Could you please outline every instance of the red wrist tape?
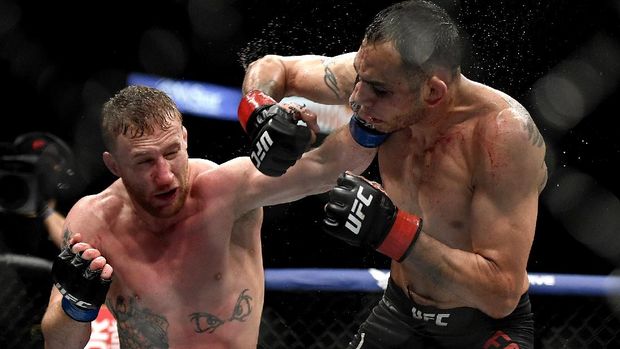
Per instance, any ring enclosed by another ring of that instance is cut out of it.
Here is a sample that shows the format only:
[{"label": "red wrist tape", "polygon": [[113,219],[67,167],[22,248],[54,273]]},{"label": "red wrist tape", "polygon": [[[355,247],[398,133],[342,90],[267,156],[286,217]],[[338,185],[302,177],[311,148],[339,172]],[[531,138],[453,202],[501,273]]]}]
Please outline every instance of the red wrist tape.
[{"label": "red wrist tape", "polygon": [[238,118],[245,132],[247,132],[246,126],[249,118],[257,108],[266,105],[272,105],[277,103],[274,99],[259,90],[252,90],[243,96],[238,107]]},{"label": "red wrist tape", "polygon": [[407,255],[409,251],[414,244],[418,237],[422,227],[422,220],[418,216],[399,210],[396,218],[392,227],[384,240],[377,248],[378,251],[386,255],[399,262],[401,262]]}]

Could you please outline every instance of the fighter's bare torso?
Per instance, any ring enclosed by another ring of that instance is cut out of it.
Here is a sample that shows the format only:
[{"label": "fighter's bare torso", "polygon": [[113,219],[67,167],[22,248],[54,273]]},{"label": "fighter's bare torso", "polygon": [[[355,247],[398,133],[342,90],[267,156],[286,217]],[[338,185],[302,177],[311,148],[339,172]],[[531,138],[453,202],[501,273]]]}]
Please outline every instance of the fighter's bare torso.
[{"label": "fighter's bare torso", "polygon": [[[98,248],[114,269],[113,280],[106,302],[118,321],[118,331],[122,348],[171,347],[180,348],[247,348],[256,345],[264,294],[264,282],[260,238],[261,210],[253,210],[241,217],[235,217],[230,208],[232,198],[226,196],[228,191],[222,189],[225,182],[216,169],[190,159],[192,188],[184,207],[174,220],[164,223],[160,231],[153,231],[145,226],[135,213],[124,189],[119,182],[91,200],[96,203],[93,209],[108,228],[84,237]],[[201,190],[200,199],[196,199],[196,190]],[[209,172],[198,177],[196,172]]]},{"label": "fighter's bare torso", "polygon": [[[538,146],[544,155],[542,139],[528,113],[515,100],[500,92],[472,82],[472,87],[479,98],[474,114],[464,111],[461,121],[451,124],[430,141],[424,139],[423,132],[415,133],[415,125],[395,133],[379,148],[379,162],[382,184],[392,200],[400,209],[417,214],[424,219],[423,232],[452,248],[476,253],[472,238],[472,203],[480,170],[489,171],[482,163],[500,163],[511,159],[494,158],[493,149],[494,130],[501,121],[500,110],[511,108],[517,111],[516,126],[530,129],[530,139],[523,140]],[[439,287],[426,269],[415,264],[403,264],[392,262],[391,276],[404,291],[425,298],[430,304],[442,308],[468,306],[467,301],[455,296],[451,290]],[[542,160],[537,175],[541,191],[546,179],[546,166]],[[520,286],[521,292],[525,292],[529,286],[526,276]]]}]

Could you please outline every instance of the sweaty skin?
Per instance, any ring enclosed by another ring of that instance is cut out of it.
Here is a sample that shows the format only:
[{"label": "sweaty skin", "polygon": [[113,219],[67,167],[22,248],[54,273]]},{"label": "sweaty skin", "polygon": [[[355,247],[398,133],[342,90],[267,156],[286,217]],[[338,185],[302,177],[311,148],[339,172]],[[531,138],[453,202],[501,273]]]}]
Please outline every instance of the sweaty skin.
[{"label": "sweaty skin", "polygon": [[[256,207],[240,213],[233,208],[239,192],[230,189],[226,171],[219,171],[217,165],[205,160],[191,159],[186,167],[182,165],[186,159],[185,142],[180,136],[181,125],[174,129],[138,139],[124,140],[139,156],[129,159],[117,159],[114,172],[130,167],[153,180],[149,181],[135,175],[124,177],[125,183],[130,183],[137,198],[129,198],[127,188],[120,179],[101,193],[83,198],[69,212],[65,225],[65,242],[87,241],[86,247],[95,247],[113,269],[113,281],[105,302],[116,318],[120,342],[123,348],[248,348],[256,345],[264,296],[264,282],[260,238],[262,211]],[[51,303],[59,302],[60,294],[54,288]]]},{"label": "sweaty skin", "polygon": [[308,164],[321,164],[322,177],[303,177],[325,187],[330,185],[320,179],[335,178],[333,171],[344,167],[360,174],[377,154],[383,187],[396,206],[423,218],[423,231],[409,255],[402,263],[392,262],[391,275],[397,284],[415,302],[440,308],[466,306],[476,308],[495,318],[505,317],[514,310],[520,297],[529,287],[526,266],[534,236],[539,194],[546,184],[545,144],[527,111],[514,99],[501,92],[468,79],[459,72],[456,77],[439,68],[416,85],[400,63],[400,56],[390,43],[367,45],[363,43],[358,52],[330,58],[317,56],[266,56],[248,66],[243,86],[244,92],[259,88],[276,99],[291,95],[302,96],[324,104],[358,104],[360,117],[380,131],[393,133],[378,149],[364,149],[354,144],[346,126],[330,135],[320,147],[308,153],[289,171],[291,175]]},{"label": "sweaty skin", "polygon": [[[238,157],[220,165],[206,160],[187,158],[187,131],[177,118],[165,130],[156,125],[153,131],[134,137],[118,135],[112,151],[103,153],[103,160],[110,171],[120,178],[103,191],[80,199],[69,212],[64,223],[64,246],[72,246],[73,253],[82,253],[82,258],[90,262],[91,270],[102,269],[101,278],[113,279],[105,302],[116,318],[121,348],[199,348],[244,349],[256,347],[264,298],[264,274],[261,251],[260,230],[262,222],[262,207],[291,201],[312,193],[319,193],[330,188],[317,186],[317,182],[333,183],[335,177],[322,178],[321,164],[308,162],[309,166],[278,178],[267,177],[257,170],[248,157]],[[83,348],[90,338],[91,324],[72,320],[61,308],[61,293],[53,286],[49,304],[42,322],[46,348]],[[317,129],[315,116],[300,112],[300,117],[313,129]],[[307,180],[300,180],[299,171],[309,176]],[[336,167],[332,172],[339,174],[345,167]]]}]

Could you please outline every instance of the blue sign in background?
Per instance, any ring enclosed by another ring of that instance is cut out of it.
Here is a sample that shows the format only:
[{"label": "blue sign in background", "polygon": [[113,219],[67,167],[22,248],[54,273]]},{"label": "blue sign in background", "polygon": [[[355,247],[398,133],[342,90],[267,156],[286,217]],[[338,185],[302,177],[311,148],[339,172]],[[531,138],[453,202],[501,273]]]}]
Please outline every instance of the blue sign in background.
[{"label": "blue sign in background", "polygon": [[132,73],[128,75],[127,82],[130,85],[143,85],[160,89],[166,92],[175,102],[182,113],[189,113],[198,116],[237,121],[237,109],[241,95],[241,89],[195,81],[185,80],[178,80],[139,73]]}]

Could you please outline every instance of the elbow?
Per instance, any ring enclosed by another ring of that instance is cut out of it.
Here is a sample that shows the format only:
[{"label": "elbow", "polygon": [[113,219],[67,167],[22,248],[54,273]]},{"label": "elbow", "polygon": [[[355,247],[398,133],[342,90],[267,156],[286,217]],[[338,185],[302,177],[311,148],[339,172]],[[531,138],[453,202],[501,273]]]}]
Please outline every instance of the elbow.
[{"label": "elbow", "polygon": [[492,305],[487,309],[483,311],[492,318],[497,319],[501,319],[506,317],[512,313],[516,308],[519,298],[509,297],[511,298],[507,298],[499,299],[492,303]]},{"label": "elbow", "polygon": [[517,306],[522,295],[519,288],[512,284],[510,285],[503,284],[502,286],[495,289],[487,299],[486,305],[482,310],[485,313],[489,316],[495,319],[502,319],[513,313]]},{"label": "elbow", "polygon": [[263,56],[253,61],[247,65],[246,70],[250,70],[255,69],[260,66],[265,66],[282,65],[280,56],[271,54],[267,55]]},{"label": "elbow", "polygon": [[246,72],[242,88],[244,94],[250,92],[251,90],[258,89],[269,95],[277,101],[281,100],[285,95],[287,82],[286,81],[287,77],[286,68],[282,60],[282,56],[274,55],[266,55],[251,62],[245,69]]}]

